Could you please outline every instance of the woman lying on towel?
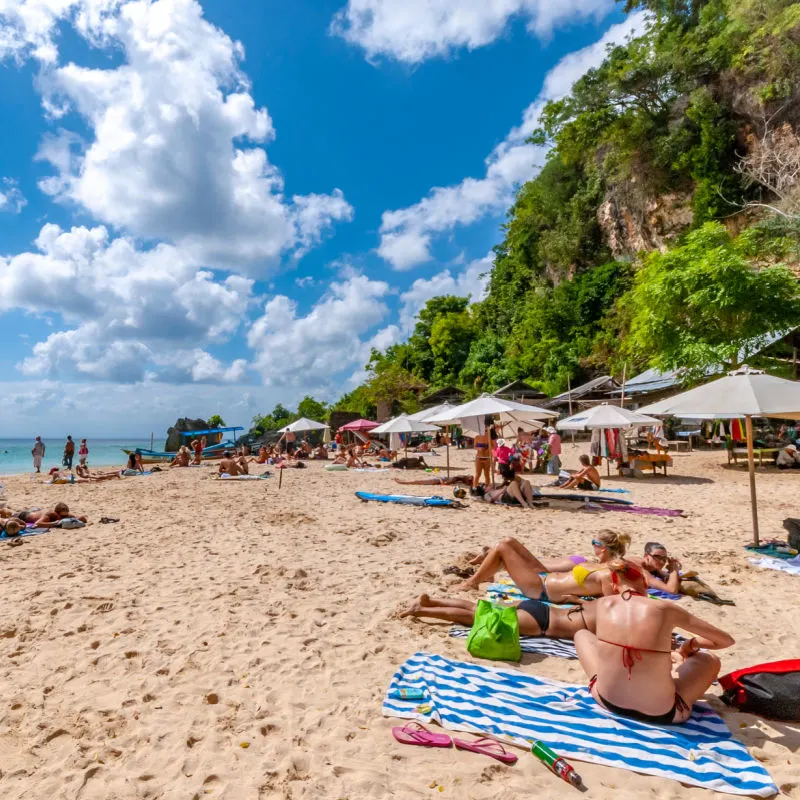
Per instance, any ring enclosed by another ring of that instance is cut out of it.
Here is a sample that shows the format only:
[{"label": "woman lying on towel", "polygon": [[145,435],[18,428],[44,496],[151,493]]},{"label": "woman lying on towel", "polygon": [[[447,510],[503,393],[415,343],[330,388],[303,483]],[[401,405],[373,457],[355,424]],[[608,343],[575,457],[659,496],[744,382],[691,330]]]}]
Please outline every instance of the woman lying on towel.
[{"label": "woman lying on towel", "polygon": [[[640,568],[624,561],[611,563],[611,582],[605,597],[591,604],[596,607],[596,634],[586,630],[576,632],[574,639],[581,665],[590,678],[589,689],[597,703],[613,713],[651,724],[671,724],[684,722],[690,717],[693,703],[702,697],[719,672],[720,658],[700,649],[723,649],[735,642],[730,635],[693,615],[674,603],[648,597],[645,579]],[[682,660],[674,679],[672,673],[672,633],[677,628],[695,635],[679,647],[677,657]]]},{"label": "woman lying on towel", "polygon": [[[538,559],[516,539],[506,538],[488,552],[474,576],[453,587],[458,590],[477,590],[482,582],[491,582],[498,571],[504,568],[526,597],[546,601],[558,602],[578,596],[599,596],[603,594],[603,585],[610,581],[607,565],[611,558],[620,558],[626,551],[631,537],[608,530],[603,530],[591,541],[598,563],[592,564],[578,556],[571,556],[566,559]],[[566,567],[567,571],[556,571]]]},{"label": "woman lying on towel", "polygon": [[[525,600],[516,606],[520,635],[527,636],[572,639],[578,631],[584,630],[595,631],[595,602],[564,608],[551,607],[540,600]],[[472,626],[474,621],[476,602],[451,598],[433,599],[424,594],[400,614],[400,618],[411,617],[422,617],[457,623],[466,626]]]},{"label": "woman lying on towel", "polygon": [[396,483],[404,485],[459,485],[472,486],[472,477],[468,475],[458,475],[450,477],[436,477],[413,480],[402,480],[394,477]]}]

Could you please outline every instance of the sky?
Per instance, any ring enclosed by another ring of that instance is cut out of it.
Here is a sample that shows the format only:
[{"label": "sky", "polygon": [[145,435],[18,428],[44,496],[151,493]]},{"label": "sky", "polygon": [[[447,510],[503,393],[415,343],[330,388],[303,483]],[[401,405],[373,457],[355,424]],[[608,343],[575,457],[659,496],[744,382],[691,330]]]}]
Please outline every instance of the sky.
[{"label": "sky", "polygon": [[480,301],[505,216],[518,186],[538,174],[546,150],[526,142],[546,101],[563,96],[582,73],[601,62],[607,47],[644,27],[642,14],[623,15],[614,0],[238,0],[0,0],[0,436],[161,436],[178,416],[222,415],[228,424],[247,425],[255,413],[267,413],[279,402],[291,408],[306,394],[332,402],[361,381],[371,348],[382,349],[407,337],[419,309],[434,295],[456,294]]}]

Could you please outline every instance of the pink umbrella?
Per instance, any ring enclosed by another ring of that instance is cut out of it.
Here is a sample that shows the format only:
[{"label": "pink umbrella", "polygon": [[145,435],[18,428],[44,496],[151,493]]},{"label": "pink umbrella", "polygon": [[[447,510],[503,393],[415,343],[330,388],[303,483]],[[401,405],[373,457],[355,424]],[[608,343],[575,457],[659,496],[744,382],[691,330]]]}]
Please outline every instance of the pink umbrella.
[{"label": "pink umbrella", "polygon": [[340,431],[369,431],[379,426],[379,423],[363,419],[358,419],[339,428]]}]

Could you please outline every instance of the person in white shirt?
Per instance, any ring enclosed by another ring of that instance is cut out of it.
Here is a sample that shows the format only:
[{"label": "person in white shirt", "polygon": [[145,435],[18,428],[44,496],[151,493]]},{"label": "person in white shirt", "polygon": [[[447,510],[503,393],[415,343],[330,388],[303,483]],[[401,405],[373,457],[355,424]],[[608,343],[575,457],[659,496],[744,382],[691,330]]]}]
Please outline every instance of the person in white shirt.
[{"label": "person in white shirt", "polygon": [[40,473],[42,463],[46,450],[45,444],[42,441],[40,436],[37,436],[32,450],[33,464],[36,473]]},{"label": "person in white shirt", "polygon": [[800,468],[800,453],[795,444],[790,444],[778,453],[776,460],[776,464],[779,469],[785,469]]}]

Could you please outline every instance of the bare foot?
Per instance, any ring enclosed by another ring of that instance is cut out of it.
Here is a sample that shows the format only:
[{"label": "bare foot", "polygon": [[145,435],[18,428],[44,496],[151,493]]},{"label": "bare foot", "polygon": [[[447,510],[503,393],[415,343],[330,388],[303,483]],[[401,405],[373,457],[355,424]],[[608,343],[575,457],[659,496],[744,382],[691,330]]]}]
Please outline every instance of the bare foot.
[{"label": "bare foot", "polygon": [[419,615],[423,608],[431,606],[430,597],[426,594],[422,594],[417,600],[400,613],[398,614],[398,618],[405,618],[411,616],[415,616]]},{"label": "bare foot", "polygon": [[471,578],[467,580],[451,585],[451,590],[456,591],[479,591],[479,585],[475,584]]},{"label": "bare foot", "polygon": [[484,546],[480,554],[468,562],[471,565],[477,566],[481,564],[485,558],[488,553],[490,548],[488,546]]}]

